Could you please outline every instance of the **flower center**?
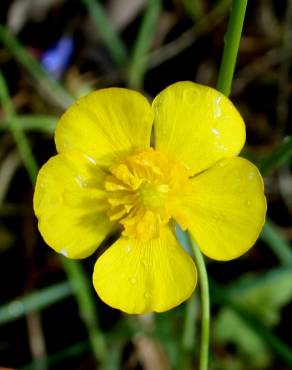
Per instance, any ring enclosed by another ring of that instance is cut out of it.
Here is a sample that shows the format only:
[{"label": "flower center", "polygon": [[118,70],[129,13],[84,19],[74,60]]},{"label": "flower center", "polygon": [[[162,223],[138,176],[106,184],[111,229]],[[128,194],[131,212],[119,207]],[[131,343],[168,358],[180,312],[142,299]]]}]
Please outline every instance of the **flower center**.
[{"label": "flower center", "polygon": [[113,165],[110,169],[110,174],[106,177],[105,184],[105,188],[108,194],[108,201],[110,206],[108,215],[111,220],[117,220],[124,227],[123,235],[136,239],[147,240],[158,237],[163,226],[169,222],[170,218],[174,216],[178,197],[189,185],[189,175],[186,169],[178,163],[170,159],[163,153],[150,148],[150,149],[137,152],[129,156],[120,163]]}]

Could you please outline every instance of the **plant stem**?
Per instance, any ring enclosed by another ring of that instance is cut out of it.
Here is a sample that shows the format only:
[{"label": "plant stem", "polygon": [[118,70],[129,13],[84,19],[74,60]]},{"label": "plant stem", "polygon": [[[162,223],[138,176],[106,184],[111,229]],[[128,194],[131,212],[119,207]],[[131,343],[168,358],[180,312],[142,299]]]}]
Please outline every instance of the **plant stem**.
[{"label": "plant stem", "polygon": [[59,301],[64,299],[72,294],[72,285],[68,282],[62,282],[50,287],[41,289],[41,290],[30,293],[24,296],[9,302],[1,306],[0,311],[0,325],[6,324],[14,320],[23,316],[32,311],[44,309],[49,306]]},{"label": "plant stem", "polygon": [[264,227],[261,234],[261,238],[270,248],[278,258],[282,265],[287,266],[292,266],[292,249],[288,242],[286,241],[277,228],[268,218]]},{"label": "plant stem", "polygon": [[190,245],[194,254],[194,259],[197,267],[200,286],[201,306],[202,311],[201,332],[200,358],[200,363],[199,370],[208,370],[208,364],[209,342],[210,320],[210,306],[209,289],[208,278],[206,269],[204,259],[197,245],[191,237],[190,234],[188,237]]},{"label": "plant stem", "polygon": [[142,87],[143,83],[144,76],[146,71],[146,67],[147,60],[146,55],[153,40],[155,33],[157,21],[158,20],[161,8],[161,0],[149,0],[147,8],[143,17],[139,32],[134,45],[128,72],[128,83],[129,87],[138,89]]},{"label": "plant stem", "polygon": [[273,152],[264,158],[259,162],[259,167],[260,171],[263,176],[267,175],[270,171],[276,169],[285,163],[292,159],[292,136],[288,136],[277,146]]},{"label": "plant stem", "polygon": [[102,2],[95,0],[82,0],[87,9],[88,13],[92,19],[96,27],[97,31],[111,55],[112,58],[117,65],[122,66],[126,63],[127,59],[127,51],[125,46],[119,36],[112,27],[112,25],[106,13]]},{"label": "plant stem", "polygon": [[96,359],[102,364],[104,364],[107,356],[107,351],[106,342],[99,328],[99,324],[97,314],[95,308],[93,293],[91,287],[89,286],[87,276],[84,271],[80,262],[61,257],[60,258],[65,271],[73,287],[73,291],[78,298],[77,301],[79,312],[88,332],[90,344]]},{"label": "plant stem", "polygon": [[9,94],[6,82],[4,76],[0,70],[0,101],[3,107],[5,114],[6,118],[9,122],[9,129],[14,139],[18,149],[20,155],[29,176],[32,183],[34,183],[37,174],[38,168],[37,162],[34,157],[27,138],[23,132],[20,125],[17,124],[17,117],[11,100]]},{"label": "plant stem", "polygon": [[[222,60],[219,73],[217,87],[221,92],[227,96],[230,94],[236,60],[240,41],[247,3],[247,0],[233,0],[232,4],[232,8],[225,39],[225,43]],[[209,341],[210,321],[210,304],[208,280],[204,259],[198,247],[189,234],[188,239],[189,244],[192,248],[198,271],[199,283],[200,283],[202,315],[201,330],[200,364],[199,370],[208,370],[208,364]]]},{"label": "plant stem", "polygon": [[234,73],[235,65],[239,47],[243,25],[246,9],[247,4],[247,0],[233,0],[232,5],[231,14],[229,20],[227,31],[225,38],[225,44],[219,74],[217,85],[217,89],[227,96],[230,96],[231,87]]}]

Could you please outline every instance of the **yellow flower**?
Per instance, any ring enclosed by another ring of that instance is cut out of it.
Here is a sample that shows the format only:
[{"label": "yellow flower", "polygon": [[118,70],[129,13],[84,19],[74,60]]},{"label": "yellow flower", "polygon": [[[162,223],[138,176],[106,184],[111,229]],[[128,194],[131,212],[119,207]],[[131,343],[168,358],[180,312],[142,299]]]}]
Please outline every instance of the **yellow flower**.
[{"label": "yellow flower", "polygon": [[67,110],[58,123],[55,135],[56,146],[58,154],[50,159],[39,172],[34,198],[34,209],[39,221],[39,229],[47,244],[60,253],[70,258],[84,258],[93,253],[101,242],[113,231],[120,232],[122,236],[97,259],[93,276],[94,287],[102,300],[111,306],[129,313],[159,312],[167,310],[181,303],[191,295],[196,285],[196,269],[192,259],[177,242],[174,232],[175,222],[189,231],[205,255],[217,260],[230,260],[243,254],[254,244],[264,223],[266,208],[262,179],[256,167],[247,160],[237,157],[245,142],[245,125],[239,113],[226,97],[214,89],[190,82],[178,82],[168,87],[155,98],[152,105],[138,92],[121,88],[111,88],[99,90],[80,99]]}]

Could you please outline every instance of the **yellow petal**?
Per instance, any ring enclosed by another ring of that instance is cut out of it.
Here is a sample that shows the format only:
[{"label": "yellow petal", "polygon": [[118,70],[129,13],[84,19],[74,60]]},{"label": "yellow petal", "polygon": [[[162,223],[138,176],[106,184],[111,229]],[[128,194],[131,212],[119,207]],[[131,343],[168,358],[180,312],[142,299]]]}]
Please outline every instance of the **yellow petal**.
[{"label": "yellow petal", "polygon": [[109,232],[113,225],[106,216],[107,204],[104,192],[101,188],[104,180],[104,174],[98,167],[93,160],[80,153],[72,152],[68,152],[51,158],[41,169],[38,175],[34,196],[34,207],[35,213],[39,221],[39,230],[47,244],[55,250],[71,258],[83,258],[93,253],[94,251]]},{"label": "yellow petal", "polygon": [[155,116],[154,122],[155,144],[156,148],[165,152],[186,166],[193,174],[198,173],[209,167],[222,158],[231,157],[238,154],[244,145],[245,139],[245,125],[240,115],[229,99],[219,92],[209,87],[189,82],[178,82],[168,87],[159,94],[154,100],[153,105]]},{"label": "yellow petal", "polygon": [[206,171],[192,179],[193,191],[192,196],[185,197],[183,209],[187,218],[188,227],[203,253],[209,257],[218,260],[229,260],[238,257],[247,251],[255,242],[261,230],[264,223],[266,210],[266,200],[263,191],[263,180],[256,167],[252,163],[242,158],[236,157],[234,158],[224,159]]},{"label": "yellow petal", "polygon": [[131,90],[120,88],[108,88],[96,91],[76,101],[64,114],[59,121],[56,129],[55,140],[57,149],[59,153],[71,150],[77,150],[85,153],[94,159],[99,165],[106,166],[110,165],[113,161],[128,153],[135,148],[147,148],[150,144],[151,129],[153,121],[153,112],[147,100],[139,93]]},{"label": "yellow petal", "polygon": [[194,263],[191,258],[178,243],[175,238],[170,229],[166,228],[161,234],[161,238],[148,241],[139,241],[122,237],[103,254],[99,258],[96,263],[93,276],[93,281],[95,289],[102,300],[109,305],[128,313],[134,313],[139,314],[153,311],[160,312],[165,311],[180,304],[192,294],[196,284],[196,269]]}]

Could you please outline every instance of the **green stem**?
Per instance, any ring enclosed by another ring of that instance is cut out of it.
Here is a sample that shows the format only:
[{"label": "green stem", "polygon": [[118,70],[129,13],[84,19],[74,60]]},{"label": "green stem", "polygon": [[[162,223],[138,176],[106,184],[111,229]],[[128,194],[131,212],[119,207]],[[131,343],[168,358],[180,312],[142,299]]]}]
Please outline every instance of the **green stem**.
[{"label": "green stem", "polygon": [[72,285],[68,282],[62,282],[50,287],[34,292],[28,294],[15,300],[5,304],[1,306],[0,311],[0,325],[6,324],[14,320],[23,316],[32,311],[44,309],[49,306],[59,301],[64,299],[72,294]]},{"label": "green stem", "polygon": [[288,242],[286,241],[277,228],[269,219],[267,219],[264,227],[261,234],[261,238],[270,248],[278,258],[282,265],[287,266],[292,266],[292,249]]},{"label": "green stem", "polygon": [[110,53],[112,58],[117,65],[122,66],[126,63],[127,59],[127,52],[126,48],[124,44],[117,33],[113,29],[110,21],[101,2],[97,0],[82,0],[88,11],[88,13],[92,19],[102,40]]},{"label": "green stem", "polygon": [[210,321],[210,306],[209,289],[208,278],[205,264],[204,259],[197,245],[189,234],[189,243],[192,248],[193,253],[195,262],[197,267],[200,287],[201,305],[202,309],[201,332],[200,358],[200,363],[199,370],[208,370],[208,363],[209,343]]},{"label": "green stem", "polygon": [[89,340],[96,359],[102,364],[104,364],[107,356],[107,349],[105,340],[100,330],[98,330],[99,326],[98,318],[96,312],[94,301],[93,293],[91,287],[89,286],[87,276],[83,270],[82,266],[78,261],[70,260],[66,258],[60,257],[62,263],[65,271],[69,279],[73,286],[73,291],[78,297],[77,301],[81,317],[86,327],[89,336]]},{"label": "green stem", "polygon": [[[239,47],[245,13],[247,4],[247,0],[233,0],[232,4],[232,8],[225,40],[225,45],[218,79],[217,88],[224,94],[228,96],[230,94],[233,77],[236,60]],[[209,341],[210,319],[210,302],[209,295],[208,278],[203,257],[198,247],[189,235],[189,244],[192,248],[194,254],[194,258],[197,266],[199,280],[201,291],[202,318],[201,327],[202,334],[201,335],[200,362],[199,370],[208,370],[208,364]]]},{"label": "green stem", "polygon": [[32,183],[34,183],[37,174],[38,168],[37,162],[34,157],[28,141],[20,126],[17,123],[17,117],[11,100],[9,94],[6,82],[4,76],[0,70],[0,101],[3,107],[6,117],[9,122],[9,129],[14,139],[23,162]]},{"label": "green stem", "polygon": [[146,70],[147,59],[146,56],[154,36],[156,27],[157,21],[159,17],[161,6],[161,0],[149,0],[147,8],[143,18],[137,38],[134,45],[131,60],[129,67],[128,78],[128,85],[133,88],[137,89],[142,87],[144,77]]},{"label": "green stem", "polygon": [[196,320],[198,312],[198,304],[197,299],[195,295],[194,295],[186,302],[186,306],[185,309],[186,309],[184,325],[183,331],[182,342],[182,346],[183,350],[187,352],[191,352],[194,347],[195,343],[195,328]]},{"label": "green stem", "polygon": [[[14,123],[21,127],[21,131],[35,131],[43,133],[53,134],[56,127],[57,117],[48,115],[27,114],[25,115],[17,115],[17,121]],[[3,123],[0,127],[0,133],[10,129],[10,121],[6,118]]]},{"label": "green stem", "polygon": [[227,96],[231,95],[230,94],[231,88],[237,56],[240,42],[243,25],[246,9],[247,4],[247,0],[233,0],[232,5],[231,14],[229,20],[227,31],[225,38],[225,44],[218,78],[217,89]]},{"label": "green stem", "polygon": [[274,170],[278,168],[292,158],[292,136],[288,136],[278,146],[271,154],[264,158],[259,162],[259,169],[263,176],[267,175],[272,170]]}]

